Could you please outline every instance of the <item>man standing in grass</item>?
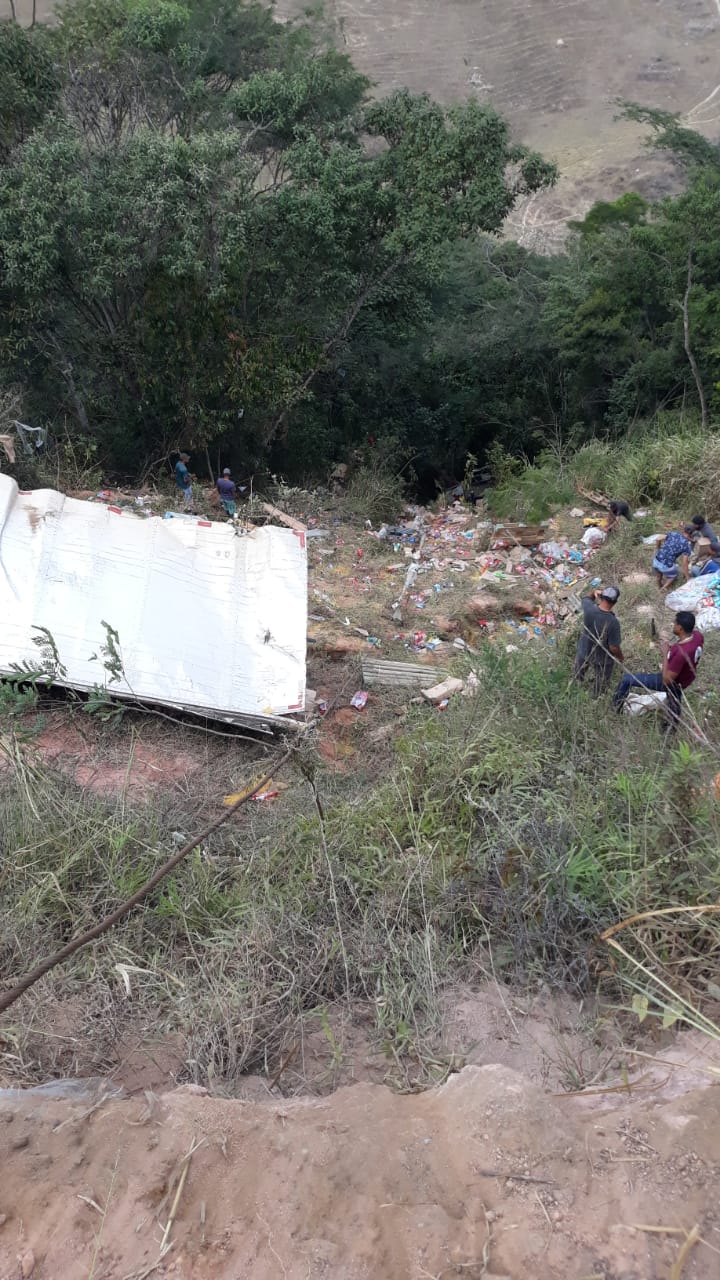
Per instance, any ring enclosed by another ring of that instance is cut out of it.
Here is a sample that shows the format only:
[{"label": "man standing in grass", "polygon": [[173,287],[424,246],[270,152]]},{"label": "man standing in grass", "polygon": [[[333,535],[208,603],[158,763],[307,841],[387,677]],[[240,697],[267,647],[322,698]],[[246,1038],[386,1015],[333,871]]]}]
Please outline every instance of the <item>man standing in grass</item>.
[{"label": "man standing in grass", "polygon": [[696,628],[695,614],[689,611],[681,611],[676,614],[673,631],[677,641],[672,645],[660,638],[658,642],[663,659],[661,671],[634,675],[628,672],[623,676],[614,695],[613,704],[618,712],[622,711],[628,693],[635,688],[650,692],[664,692],[667,696],[667,710],[672,730],[676,729],[679,722],[682,694],[695,680],[698,666],[703,651],[704,637]]},{"label": "man standing in grass", "polygon": [[179,459],[174,468],[176,489],[182,494],[184,503],[185,510],[190,510],[193,498],[191,479],[190,473],[187,464],[189,461],[189,455],[183,452],[179,455]]},{"label": "man standing in grass", "polygon": [[227,515],[233,518],[236,514],[236,486],[231,477],[231,473],[230,468],[224,468],[222,476],[217,479],[216,485],[220,498],[221,503]]},{"label": "man standing in grass", "polygon": [[665,591],[679,576],[678,560],[682,565],[685,581],[690,580],[689,558],[692,552],[692,545],[689,539],[697,532],[692,524],[681,524],[678,529],[670,531],[661,543],[657,544],[653,564],[659,587]]},{"label": "man standing in grass", "polygon": [[619,597],[619,590],[613,586],[595,589],[582,599],[583,625],[577,646],[575,664],[575,676],[581,682],[590,671],[593,678],[593,696],[597,697],[604,692],[611,680],[615,661],[623,661],[620,623],[613,611]]}]

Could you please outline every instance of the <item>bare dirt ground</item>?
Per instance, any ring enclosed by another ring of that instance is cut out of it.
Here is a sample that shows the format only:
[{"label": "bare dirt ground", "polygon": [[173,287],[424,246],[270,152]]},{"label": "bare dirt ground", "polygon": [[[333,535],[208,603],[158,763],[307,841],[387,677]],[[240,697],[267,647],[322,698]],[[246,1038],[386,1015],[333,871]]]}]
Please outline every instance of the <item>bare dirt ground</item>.
[{"label": "bare dirt ground", "polygon": [[[390,0],[332,0],[326,7],[337,23],[340,43],[383,92],[406,84],[414,92],[427,92],[445,102],[473,95],[492,102],[509,120],[518,138],[558,162],[562,176],[555,191],[535,197],[517,210],[508,231],[530,247],[545,249],[563,237],[565,220],[583,215],[596,199],[613,199],[629,188],[654,196],[673,186],[673,172],[667,161],[648,154],[642,146],[643,130],[615,119],[620,98],[683,114],[692,125],[717,136],[720,126],[720,0],[638,0],[630,6],[622,0]],[[295,13],[302,7],[298,0],[279,0],[278,13]]]},{"label": "bare dirt ground", "polygon": [[0,1211],[0,1275],[6,1280],[33,1275],[39,1280],[138,1280],[149,1275],[187,1280],[309,1280],[332,1276],[334,1280],[421,1280],[460,1277],[521,1280],[709,1280],[720,1275],[720,1215],[717,1204],[720,1139],[720,1089],[708,1076],[681,1078],[682,1068],[656,1065],[629,1099],[625,1092],[554,1097],[504,1065],[469,1066],[434,1091],[401,1097],[380,1086],[360,1084],[323,1099],[241,1102],[205,1096],[193,1087],[128,1099],[97,1090],[62,1102],[34,1093],[0,1096],[0,1155],[3,1171]]}]

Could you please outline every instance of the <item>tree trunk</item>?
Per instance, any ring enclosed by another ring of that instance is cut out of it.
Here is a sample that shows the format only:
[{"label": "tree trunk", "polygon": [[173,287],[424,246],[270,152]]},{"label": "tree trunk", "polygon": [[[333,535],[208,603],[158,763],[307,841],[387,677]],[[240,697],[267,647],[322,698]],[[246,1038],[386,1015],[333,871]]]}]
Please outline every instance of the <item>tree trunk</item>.
[{"label": "tree trunk", "polygon": [[686,354],[695,382],[699,398],[701,410],[701,420],[703,429],[709,429],[709,415],[707,401],[704,388],[697,363],[692,348],[691,342],[689,312],[689,300],[692,283],[692,271],[693,267],[692,254],[692,249],[688,250],[687,283],[682,305],[684,336],[684,346]]},{"label": "tree trunk", "polygon": [[86,435],[90,435],[90,427],[86,409],[75,380],[71,361],[58,340],[57,336],[53,334],[50,340],[58,355],[58,367],[67,384],[70,396],[81,431]]}]

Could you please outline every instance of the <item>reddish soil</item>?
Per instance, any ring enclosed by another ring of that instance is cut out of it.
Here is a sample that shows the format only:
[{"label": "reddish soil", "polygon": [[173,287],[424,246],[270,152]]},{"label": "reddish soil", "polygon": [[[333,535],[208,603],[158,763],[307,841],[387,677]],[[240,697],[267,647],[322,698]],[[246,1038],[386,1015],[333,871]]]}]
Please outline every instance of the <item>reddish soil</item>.
[{"label": "reddish soil", "polygon": [[117,795],[127,791],[148,791],[160,786],[165,789],[185,780],[201,765],[208,752],[201,735],[195,751],[185,736],[182,750],[167,742],[167,736],[148,735],[147,740],[134,736],[130,739],[124,734],[122,744],[105,735],[81,729],[74,720],[68,720],[64,712],[53,713],[48,725],[39,735],[34,744],[42,757],[79,785],[97,793]]},{"label": "reddish soil", "polygon": [[[377,1085],[355,1085],[324,1099],[242,1102],[213,1098],[190,1086],[159,1097],[113,1098],[98,1092],[69,1101],[50,1100],[36,1093],[0,1097],[0,1157],[4,1173],[0,1201],[0,1276],[57,1280],[138,1280],[149,1275],[187,1280],[368,1280],[446,1280],[450,1277],[526,1280],[662,1280],[709,1280],[720,1275],[720,1215],[716,1197],[720,1142],[720,1090],[711,1083],[670,1098],[658,1085],[646,1093],[554,1098],[506,1066],[467,1067],[437,1090],[403,1097]],[[691,1229],[700,1237],[680,1252]]]}]

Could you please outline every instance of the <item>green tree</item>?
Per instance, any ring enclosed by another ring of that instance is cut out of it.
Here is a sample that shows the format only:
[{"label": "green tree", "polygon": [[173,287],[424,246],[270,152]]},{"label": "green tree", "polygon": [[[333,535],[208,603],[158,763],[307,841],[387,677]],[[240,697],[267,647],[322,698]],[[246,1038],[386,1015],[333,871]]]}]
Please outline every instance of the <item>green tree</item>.
[{"label": "green tree", "polygon": [[[0,175],[0,267],[2,271],[0,350],[11,376],[22,379],[35,413],[69,415],[76,431],[91,436],[113,467],[134,473],[182,441],[197,445],[221,438],[253,463],[267,457],[275,441],[292,451],[294,425],[305,423],[318,393],[347,357],[360,321],[391,339],[416,328],[451,243],[498,231],[517,197],[553,180],[553,168],[511,142],[506,124],[490,109],[471,102],[447,109],[404,92],[379,102],[365,102],[366,82],[343,56],[310,40],[306,28],[284,28],[257,5],[127,0],[71,0],[47,41],[64,49],[73,71],[63,89],[64,108],[15,150]],[[232,44],[235,37],[248,43],[244,58]]]},{"label": "green tree", "polygon": [[56,105],[61,84],[46,41],[38,30],[26,30],[14,21],[0,21],[0,161],[6,160],[13,147],[22,142],[40,125],[50,110]]}]

